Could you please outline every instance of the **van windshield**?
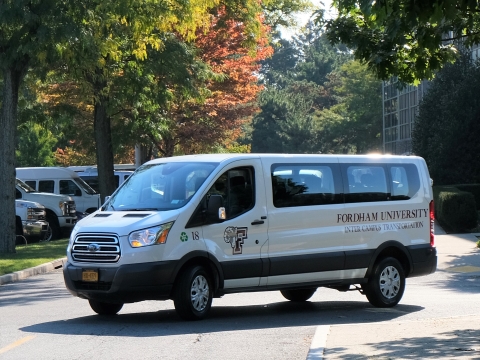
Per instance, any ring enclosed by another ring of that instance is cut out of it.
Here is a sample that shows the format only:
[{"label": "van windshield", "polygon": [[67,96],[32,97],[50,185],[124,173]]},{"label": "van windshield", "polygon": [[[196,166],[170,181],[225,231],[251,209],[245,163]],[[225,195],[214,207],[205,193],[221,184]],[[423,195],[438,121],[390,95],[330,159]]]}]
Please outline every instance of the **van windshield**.
[{"label": "van windshield", "polygon": [[28,193],[31,193],[36,192],[35,189],[34,189],[22,181],[18,179],[16,179],[16,186],[20,187],[22,190]]},{"label": "van windshield", "polygon": [[104,208],[106,210],[120,211],[165,210],[173,210],[184,206],[189,201],[211,173],[218,165],[218,163],[190,162],[174,162],[170,163],[149,164],[142,166],[136,170],[134,174],[130,176],[110,199]]},{"label": "van windshield", "polygon": [[85,182],[82,178],[78,177],[79,178],[74,178],[74,180],[78,186],[82,188],[87,194],[92,195],[96,194],[97,192]]}]

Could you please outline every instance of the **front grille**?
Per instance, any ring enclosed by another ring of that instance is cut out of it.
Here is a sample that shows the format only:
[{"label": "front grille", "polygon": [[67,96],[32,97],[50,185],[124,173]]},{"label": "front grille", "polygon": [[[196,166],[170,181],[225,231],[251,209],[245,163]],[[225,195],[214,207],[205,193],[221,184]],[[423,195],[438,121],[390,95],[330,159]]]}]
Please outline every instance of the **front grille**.
[{"label": "front grille", "polygon": [[121,254],[119,242],[117,235],[113,234],[101,234],[79,233],[75,239],[71,251],[72,257],[75,261],[82,262],[105,263],[113,263],[118,261]]},{"label": "front grille", "polygon": [[74,284],[76,289],[79,290],[92,290],[105,291],[109,291],[111,287],[112,283],[110,282],[86,283],[88,282],[75,281]]},{"label": "front grille", "polygon": [[43,208],[32,208],[33,214],[34,219],[39,220],[45,220],[46,216],[45,211]]}]

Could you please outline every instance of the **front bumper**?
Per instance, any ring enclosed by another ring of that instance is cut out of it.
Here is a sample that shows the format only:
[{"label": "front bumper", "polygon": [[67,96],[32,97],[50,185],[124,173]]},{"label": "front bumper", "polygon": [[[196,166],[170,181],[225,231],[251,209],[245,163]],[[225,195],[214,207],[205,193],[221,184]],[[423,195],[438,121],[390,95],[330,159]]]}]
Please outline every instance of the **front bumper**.
[{"label": "front bumper", "polygon": [[77,217],[75,216],[73,217],[67,216],[63,217],[58,217],[59,224],[60,228],[65,229],[69,229],[69,230],[73,229],[73,228],[77,222]]},{"label": "front bumper", "polygon": [[48,222],[40,220],[36,221],[22,221],[23,229],[23,233],[25,237],[43,239],[48,229]]},{"label": "front bumper", "polygon": [[[63,267],[64,280],[67,288],[72,295],[85,299],[116,303],[128,303],[146,300],[165,300],[170,299],[173,286],[174,270],[177,261],[169,261],[165,262],[145,263],[123,265],[116,267],[107,267],[102,264],[90,265],[74,265],[68,262]],[[82,281],[82,272],[86,269],[98,270],[98,282],[88,282]]]}]

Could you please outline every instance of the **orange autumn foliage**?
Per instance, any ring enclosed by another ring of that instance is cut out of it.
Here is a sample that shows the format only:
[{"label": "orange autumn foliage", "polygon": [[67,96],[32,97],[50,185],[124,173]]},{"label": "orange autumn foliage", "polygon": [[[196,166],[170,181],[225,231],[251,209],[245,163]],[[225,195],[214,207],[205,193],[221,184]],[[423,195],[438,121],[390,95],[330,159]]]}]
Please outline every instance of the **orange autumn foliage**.
[{"label": "orange autumn foliage", "polygon": [[249,121],[258,108],[256,102],[257,95],[263,88],[258,82],[257,76],[260,66],[259,62],[265,59],[273,54],[273,49],[268,43],[268,34],[269,28],[263,24],[254,50],[245,46],[246,41],[243,24],[231,19],[225,21],[225,13],[222,9],[212,21],[208,31],[199,31],[195,43],[197,47],[201,52],[201,59],[212,67],[213,72],[224,74],[226,78],[222,81],[210,81],[208,88],[211,94],[202,104],[188,102],[184,104],[177,104],[170,114],[174,118],[175,128],[170,139],[163,137],[161,141],[150,135],[159,150],[166,156],[172,155],[174,146],[179,145],[182,153],[197,153],[208,150],[215,144],[219,144],[228,149],[241,133],[241,128],[244,123]]}]

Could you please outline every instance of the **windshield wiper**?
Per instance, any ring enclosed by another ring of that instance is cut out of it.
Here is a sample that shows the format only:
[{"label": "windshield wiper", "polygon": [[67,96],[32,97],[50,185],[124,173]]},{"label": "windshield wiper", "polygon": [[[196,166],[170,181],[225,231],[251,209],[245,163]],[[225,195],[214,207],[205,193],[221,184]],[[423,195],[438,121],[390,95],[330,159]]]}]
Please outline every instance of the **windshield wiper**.
[{"label": "windshield wiper", "polygon": [[155,208],[131,208],[127,209],[121,209],[121,211],[156,211],[159,209]]}]

